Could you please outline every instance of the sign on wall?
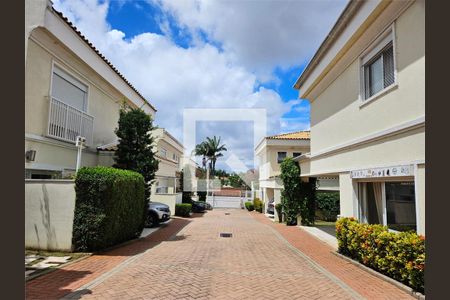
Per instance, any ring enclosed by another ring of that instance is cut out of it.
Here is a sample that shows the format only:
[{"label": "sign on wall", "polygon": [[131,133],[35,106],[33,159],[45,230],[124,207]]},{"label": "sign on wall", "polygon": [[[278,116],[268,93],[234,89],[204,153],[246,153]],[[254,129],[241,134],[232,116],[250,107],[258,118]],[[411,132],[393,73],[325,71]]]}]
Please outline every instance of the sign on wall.
[{"label": "sign on wall", "polygon": [[397,177],[410,176],[414,176],[414,169],[413,165],[404,165],[402,166],[398,166],[379,168],[371,168],[367,169],[355,170],[351,172],[351,177],[356,179],[361,178],[368,178],[391,177]]}]

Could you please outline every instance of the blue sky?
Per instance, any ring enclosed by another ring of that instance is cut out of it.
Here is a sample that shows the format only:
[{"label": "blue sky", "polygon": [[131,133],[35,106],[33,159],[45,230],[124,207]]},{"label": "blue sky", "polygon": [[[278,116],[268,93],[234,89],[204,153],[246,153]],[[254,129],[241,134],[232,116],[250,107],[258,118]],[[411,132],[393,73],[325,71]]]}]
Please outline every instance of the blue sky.
[{"label": "blue sky", "polygon": [[[346,5],[347,0],[283,1],[221,1],[193,0],[189,1],[161,0],[132,1],[128,0],[54,0],[54,6],[68,17],[125,76],[158,110],[155,121],[160,127],[164,127],[183,143],[183,109],[188,108],[266,108],[267,126],[267,135],[309,129],[309,102],[298,99],[298,93],[292,86]],[[195,133],[198,137],[217,135],[229,146],[229,154],[234,153],[249,167],[255,167],[253,138],[254,130],[249,125],[243,126],[241,122],[220,125],[212,122],[198,127]],[[226,168],[226,155],[218,167]]]}]

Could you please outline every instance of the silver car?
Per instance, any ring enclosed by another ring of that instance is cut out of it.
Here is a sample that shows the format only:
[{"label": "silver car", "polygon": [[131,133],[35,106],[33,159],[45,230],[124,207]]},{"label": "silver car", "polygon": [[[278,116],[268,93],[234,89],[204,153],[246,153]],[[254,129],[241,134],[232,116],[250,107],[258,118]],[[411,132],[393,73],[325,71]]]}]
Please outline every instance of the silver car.
[{"label": "silver car", "polygon": [[169,206],[165,204],[157,202],[150,202],[148,206],[148,211],[146,220],[145,225],[147,227],[153,227],[157,225],[161,222],[164,222],[170,219],[171,213]]}]

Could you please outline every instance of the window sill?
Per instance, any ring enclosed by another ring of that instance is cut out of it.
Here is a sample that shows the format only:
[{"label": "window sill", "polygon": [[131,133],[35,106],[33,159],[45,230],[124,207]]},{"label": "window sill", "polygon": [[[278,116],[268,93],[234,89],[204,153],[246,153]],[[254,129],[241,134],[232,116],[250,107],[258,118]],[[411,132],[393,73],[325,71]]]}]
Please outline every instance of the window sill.
[{"label": "window sill", "polygon": [[367,105],[368,104],[376,100],[398,88],[398,83],[395,83],[382,90],[381,91],[365,100],[361,100],[359,105],[360,109]]}]

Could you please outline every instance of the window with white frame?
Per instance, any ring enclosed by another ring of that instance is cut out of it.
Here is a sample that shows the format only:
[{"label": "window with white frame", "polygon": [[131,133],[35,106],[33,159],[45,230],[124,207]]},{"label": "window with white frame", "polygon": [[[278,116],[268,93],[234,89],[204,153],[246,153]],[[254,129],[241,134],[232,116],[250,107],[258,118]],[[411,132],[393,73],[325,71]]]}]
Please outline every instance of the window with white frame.
[{"label": "window with white frame", "polygon": [[372,224],[380,224],[388,226],[389,229],[400,231],[407,231],[411,230],[416,231],[417,226],[416,215],[415,192],[414,182],[410,181],[402,182],[360,182],[358,186],[359,217],[362,222]]},{"label": "window with white frame", "polygon": [[391,29],[387,34],[383,35],[383,38],[366,54],[361,58],[362,66],[361,74],[362,76],[361,81],[362,95],[362,99],[366,100],[379,93],[394,84],[396,80],[395,76],[395,63],[394,54],[393,33]]},{"label": "window with white frame", "polygon": [[85,112],[87,111],[87,99],[88,87],[84,84],[71,75],[66,72],[59,67],[54,65],[53,69],[51,94],[52,98],[54,98],[79,110]]},{"label": "window with white frame", "polygon": [[161,147],[159,152],[161,157],[166,158],[167,156],[167,150],[163,148],[162,149]]}]

